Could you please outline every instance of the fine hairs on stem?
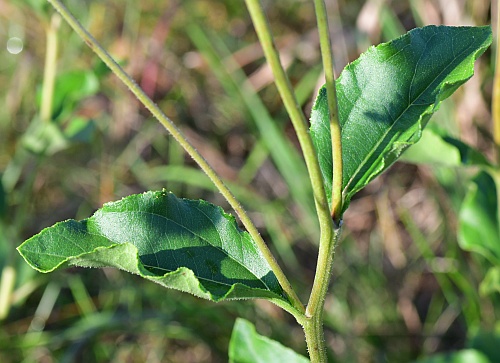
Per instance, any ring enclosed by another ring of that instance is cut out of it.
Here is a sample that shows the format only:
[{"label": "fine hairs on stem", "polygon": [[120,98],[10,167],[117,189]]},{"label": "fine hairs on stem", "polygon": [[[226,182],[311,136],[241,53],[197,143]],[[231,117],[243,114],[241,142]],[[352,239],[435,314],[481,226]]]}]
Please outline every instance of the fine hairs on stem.
[{"label": "fine hairs on stem", "polygon": [[310,356],[312,362],[326,362],[326,349],[323,334],[323,314],[324,302],[330,281],[333,263],[334,247],[340,236],[341,229],[335,227],[336,223],[340,226],[340,221],[342,209],[341,194],[342,170],[340,133],[333,68],[333,64],[325,4],[323,0],[315,0],[315,6],[318,22],[318,29],[320,34],[323,62],[327,79],[327,89],[330,113],[330,120],[332,139],[332,151],[335,169],[332,189],[333,201],[333,208],[331,212],[328,204],[318,159],[309,133],[307,129],[307,122],[298,102],[288,77],[280,61],[267,19],[259,0],[245,0],[266,58],[273,72],[275,82],[298,138],[307,166],[313,190],[315,202],[321,233],[317,266],[312,290],[306,310],[307,319],[303,325]]},{"label": "fine hairs on stem", "polygon": [[130,90],[137,98],[153,115],[165,128],[186,152],[199,166],[210,179],[235,211],[243,224],[252,237],[276,276],[284,291],[295,309],[291,310],[281,305],[280,306],[284,308],[299,319],[304,310],[303,306],[284,273],[260,235],[257,229],[239,202],[218,175],[208,163],[190,143],[176,126],[144,92],[135,82],[118,64],[107,52],[86,30],[70,12],[65,7],[59,0],[48,0],[72,28],[112,71]]},{"label": "fine hairs on stem", "polygon": [[315,1],[326,79],[330,111],[334,165],[341,170],[333,185],[333,209],[330,209],[316,152],[308,131],[308,123],[301,109],[287,75],[281,64],[267,20],[259,0],[245,0],[267,60],[273,72],[278,89],[296,132],[306,163],[312,187],[321,232],[317,268],[309,302],[305,309],[288,280],[245,211],[221,179],[202,156],[194,148],[175,125],[83,27],[58,0],[48,0],[84,41],[157,119],[209,177],[237,214],[273,271],[294,309],[286,304],[274,301],[280,306],[292,314],[303,327],[312,362],[326,362],[326,350],[323,335],[323,306],[330,279],[335,245],[340,235],[340,228],[336,227],[342,208],[340,186],[337,179],[342,180],[342,164],[336,159],[341,158],[340,129],[338,123],[333,66],[325,7],[323,1]]}]

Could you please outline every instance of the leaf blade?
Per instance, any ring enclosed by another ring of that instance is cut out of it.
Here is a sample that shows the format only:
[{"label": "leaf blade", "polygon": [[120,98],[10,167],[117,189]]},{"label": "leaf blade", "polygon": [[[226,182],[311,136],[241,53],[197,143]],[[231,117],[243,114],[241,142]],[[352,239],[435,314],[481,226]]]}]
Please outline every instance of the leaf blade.
[{"label": "leaf blade", "polygon": [[309,360],[291,349],[278,342],[261,335],[257,333],[254,325],[245,319],[238,318],[235,323],[229,346],[229,363],[265,363],[269,362],[282,363],[308,363]]},{"label": "leaf blade", "polygon": [[[431,116],[439,107],[440,102],[451,95],[456,89],[473,75],[474,60],[484,52],[491,42],[491,31],[489,27],[461,27],[429,26],[413,30],[398,39],[371,48],[357,60],[346,67],[336,82],[339,107],[339,116],[342,133],[343,183],[343,212],[347,209],[352,196],[397,160],[404,150],[420,139],[422,130]],[[330,199],[332,178],[332,154],[326,93],[323,87],[317,98],[311,114],[311,135],[317,151],[327,194]]]},{"label": "leaf blade", "polygon": [[487,172],[481,171],[470,183],[469,190],[462,203],[459,213],[459,223],[457,236],[460,247],[467,251],[479,253],[488,259],[494,266],[500,266],[500,234],[498,220],[497,190],[493,179]]},{"label": "leaf blade", "polygon": [[177,198],[173,194],[164,192],[147,192],[140,195],[133,195],[116,202],[106,204],[91,217],[80,222],[69,220],[47,228],[18,247],[19,252],[32,267],[42,272],[49,272],[68,266],[101,267],[106,266],[117,267],[168,287],[191,293],[197,296],[215,301],[237,298],[259,298],[287,300],[283,297],[282,289],[272,271],[248,233],[239,230],[234,217],[223,212],[221,208],[204,201],[195,201]]}]

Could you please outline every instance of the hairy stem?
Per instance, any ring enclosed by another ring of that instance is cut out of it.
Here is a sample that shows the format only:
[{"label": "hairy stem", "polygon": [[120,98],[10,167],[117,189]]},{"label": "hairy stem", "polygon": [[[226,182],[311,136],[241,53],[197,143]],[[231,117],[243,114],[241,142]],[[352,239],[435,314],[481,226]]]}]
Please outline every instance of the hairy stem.
[{"label": "hairy stem", "polygon": [[316,152],[307,127],[307,121],[297,100],[289,79],[280,61],[280,57],[275,45],[267,19],[259,0],[245,0],[267,61],[271,67],[275,80],[276,85],[292,123],[298,138],[304,157],[308,171],[313,191],[317,213],[322,233],[328,234],[332,224],[322,177]]},{"label": "hairy stem", "polygon": [[46,30],[46,50],[43,81],[42,88],[41,104],[40,117],[42,121],[47,123],[51,121],[52,116],[53,98],[57,64],[58,38],[57,32],[60,25],[61,17],[57,14],[53,14],[50,22]]},{"label": "hairy stem", "polygon": [[[288,77],[280,61],[279,54],[276,48],[268,22],[259,0],[245,0],[267,61],[272,69],[277,87],[295,130],[303,153],[313,190],[316,208],[321,231],[318,260],[316,274],[309,302],[306,311],[306,320],[303,326],[310,355],[312,362],[326,362],[326,352],[323,335],[323,306],[330,279],[335,244],[340,234],[340,228],[334,229],[334,225],[329,208],[318,160],[307,126],[307,122],[298,102]],[[339,127],[335,138],[334,154],[340,147],[340,141],[336,141],[340,136]],[[330,63],[332,70],[330,78],[334,83],[333,66],[330,57]],[[336,211],[340,220],[341,202]],[[335,97],[329,95],[329,101],[334,100],[336,105]],[[321,33],[325,31],[322,25]]]},{"label": "hairy stem", "polygon": [[304,308],[297,295],[255,226],[241,205],[214,170],[195,148],[190,143],[177,127],[145,93],[136,83],[117,63],[107,52],[86,30],[78,21],[62,4],[59,0],[48,0],[82,39],[129,89],[137,98],[153,115],[192,158],[206,174],[235,211],[243,224],[258,246],[264,257],[269,264],[296,311],[287,310],[294,315],[299,316],[303,314]]},{"label": "hairy stem", "polygon": [[340,237],[341,231],[342,203],[342,154],[340,126],[338,116],[338,110],[333,59],[325,4],[323,0],[314,0],[324,69],[325,73],[327,96],[330,119],[330,127],[332,143],[333,169],[332,196],[332,204],[331,215],[335,224],[334,233],[329,235],[330,239],[320,241],[319,252],[314,282],[309,301],[306,310],[306,316],[311,319],[304,327],[312,362],[314,360],[312,354],[317,354],[317,362],[326,362],[326,351],[324,343],[322,320],[325,300],[332,274],[334,254],[334,249]]},{"label": "hairy stem", "polygon": [[[341,233],[341,226],[336,227],[329,243],[319,247],[324,249],[319,255],[313,287],[308,305],[307,304],[306,313],[307,321],[303,326],[309,351],[311,362],[327,362],[326,357],[326,349],[324,340],[323,325],[323,312],[325,299],[327,294],[332,273],[334,254],[334,249],[340,239]],[[317,358],[313,358],[313,354],[317,355]]]},{"label": "hairy stem", "polygon": [[340,124],[338,114],[338,107],[334,68],[327,14],[324,0],[314,0],[320,43],[323,65],[325,74],[327,97],[330,119],[330,126],[332,146],[333,168],[332,191],[332,198],[331,215],[336,222],[340,221],[342,210],[342,186],[343,168],[342,157],[341,134]]}]

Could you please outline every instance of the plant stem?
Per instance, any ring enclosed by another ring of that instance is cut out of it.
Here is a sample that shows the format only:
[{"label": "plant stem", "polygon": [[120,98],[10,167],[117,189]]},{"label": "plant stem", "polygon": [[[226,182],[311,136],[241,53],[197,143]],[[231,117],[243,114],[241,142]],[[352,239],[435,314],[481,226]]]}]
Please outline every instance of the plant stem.
[{"label": "plant stem", "polygon": [[497,164],[500,164],[500,2],[497,2],[497,13],[496,36],[495,68],[493,90],[492,108],[493,130],[493,135],[496,149],[495,152],[496,152]]},{"label": "plant stem", "polygon": [[316,152],[307,128],[307,121],[296,98],[292,87],[288,77],[280,61],[279,54],[274,43],[270,28],[259,0],[245,0],[267,61],[271,67],[275,80],[276,85],[295,130],[304,156],[314,194],[315,203],[321,230],[327,234],[329,234],[328,230],[331,230],[332,223],[322,177]]},{"label": "plant stem", "polygon": [[[334,225],[329,208],[316,152],[307,128],[307,122],[297,101],[289,79],[280,62],[279,54],[276,49],[269,25],[259,0],[245,0],[266,58],[273,72],[276,85],[296,132],[307,166],[313,190],[315,202],[321,233],[316,274],[309,302],[306,311],[306,320],[303,325],[310,356],[312,362],[326,362],[326,352],[323,334],[323,307],[330,280],[335,245],[340,235],[340,227],[334,229]],[[336,142],[334,152],[340,148],[340,142]],[[340,208],[336,217],[340,219]],[[329,97],[330,102],[336,98]],[[333,79],[333,65],[331,78]],[[336,153],[341,157],[341,152]]]},{"label": "plant stem", "polygon": [[323,322],[324,303],[331,279],[335,247],[341,234],[342,200],[342,171],[343,167],[342,160],[341,130],[338,115],[338,109],[333,60],[326,8],[324,0],[314,0],[323,64],[325,75],[327,96],[330,119],[330,127],[332,147],[333,168],[331,216],[334,222],[334,230],[329,240],[321,240],[315,277],[309,301],[306,310],[306,317],[310,318],[304,328],[305,335],[312,361],[326,362],[326,349],[324,341]]},{"label": "plant stem", "polygon": [[331,214],[335,222],[340,222],[342,214],[342,188],[343,168],[342,157],[341,134],[340,124],[338,114],[338,107],[334,68],[327,14],[324,0],[314,0],[323,64],[325,74],[327,97],[330,119],[330,127],[332,146],[333,168],[332,191],[332,199]]},{"label": "plant stem", "polygon": [[341,226],[336,226],[334,232],[330,241],[320,246],[320,250],[313,287],[306,310],[306,314],[307,320],[303,327],[310,356],[312,362],[327,362],[326,355],[326,349],[324,340],[323,325],[323,316],[324,304],[332,273],[334,254],[334,249],[341,236]]},{"label": "plant stem", "polygon": [[14,289],[16,278],[16,271],[14,267],[10,264],[6,264],[3,268],[1,272],[0,289],[0,321],[4,320],[8,316],[10,309],[12,305],[12,293]]},{"label": "plant stem", "polygon": [[206,174],[235,211],[243,224],[256,243],[259,249],[270,266],[291,303],[296,310],[295,314],[289,310],[292,314],[300,317],[305,310],[297,295],[255,226],[241,205],[214,170],[195,148],[191,144],[176,126],[144,92],[136,83],[118,64],[107,52],[63,5],[59,0],[48,0],[52,5],[62,16],[73,29],[82,39],[129,89],[137,98],[153,115],[165,128]]},{"label": "plant stem", "polygon": [[40,118],[44,122],[49,123],[52,118],[52,109],[55,79],[56,77],[57,62],[58,40],[57,32],[60,25],[61,17],[57,14],[53,14],[49,25],[46,30],[46,50],[43,80],[41,102]]}]

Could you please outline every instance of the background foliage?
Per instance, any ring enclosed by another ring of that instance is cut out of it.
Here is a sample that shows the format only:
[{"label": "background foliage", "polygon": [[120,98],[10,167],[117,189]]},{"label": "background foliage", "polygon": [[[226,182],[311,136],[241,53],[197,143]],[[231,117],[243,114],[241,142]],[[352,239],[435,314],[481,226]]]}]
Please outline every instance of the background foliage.
[{"label": "background foliage", "polygon": [[[227,207],[206,178],[169,138],[66,25],[58,27],[59,49],[56,84],[50,126],[45,125],[41,115],[46,39],[52,13],[42,0],[0,2],[0,102],[0,266],[2,270],[0,297],[0,362],[146,361],[187,362],[227,362],[229,340],[236,317],[241,316],[255,323],[258,331],[305,355],[302,331],[292,318],[266,301],[209,303],[181,293],[164,289],[113,269],[68,270],[49,275],[37,274],[24,263],[14,249],[25,239],[60,220],[87,217],[104,203],[144,190],[165,188],[190,199],[202,198]],[[283,266],[305,298],[312,280],[316,256],[317,229],[307,178],[290,125],[267,68],[243,3],[229,0],[140,1],[67,1],[67,5],[178,125],[227,182],[249,210],[258,227],[280,257]],[[465,198],[474,170],[455,169],[448,165],[422,166],[398,163],[353,198],[345,219],[344,239],[337,250],[333,284],[326,305],[326,339],[334,361],[409,361],[434,353],[469,347],[495,347],[499,306],[498,286],[478,289],[491,265],[485,257],[464,252],[456,241],[460,202]],[[371,45],[392,39],[410,29],[427,24],[482,25],[491,23],[489,0],[410,1],[367,1],[329,1],[337,73]],[[265,3],[285,63],[307,115],[322,78],[312,2],[289,0]],[[493,65],[489,51],[479,60],[475,77],[443,104],[430,123],[488,154],[493,149],[490,134],[490,106]],[[13,54],[14,37],[23,41],[21,53]]]}]

